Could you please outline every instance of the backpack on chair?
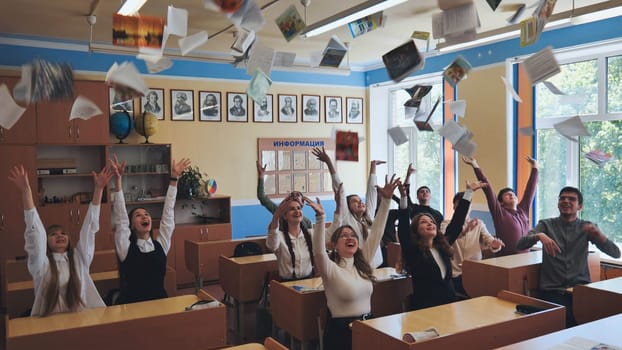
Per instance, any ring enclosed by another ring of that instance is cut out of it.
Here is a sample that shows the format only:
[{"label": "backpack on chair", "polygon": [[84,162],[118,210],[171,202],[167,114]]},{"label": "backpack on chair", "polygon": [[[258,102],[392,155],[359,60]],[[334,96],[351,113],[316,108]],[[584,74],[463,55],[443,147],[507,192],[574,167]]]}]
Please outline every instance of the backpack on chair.
[{"label": "backpack on chair", "polygon": [[259,255],[263,254],[263,250],[262,248],[258,243],[248,241],[250,242],[243,242],[238,244],[235,248],[233,257],[242,257],[246,256]]}]

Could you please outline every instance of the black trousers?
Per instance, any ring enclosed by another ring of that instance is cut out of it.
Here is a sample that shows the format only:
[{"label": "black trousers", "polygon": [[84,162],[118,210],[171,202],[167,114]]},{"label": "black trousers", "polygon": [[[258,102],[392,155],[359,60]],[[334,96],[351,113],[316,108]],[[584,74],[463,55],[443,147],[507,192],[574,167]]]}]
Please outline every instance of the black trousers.
[{"label": "black trousers", "polygon": [[566,310],[566,329],[578,325],[574,317],[573,310],[572,306],[573,302],[572,294],[564,291],[554,290],[539,290],[539,297],[544,300],[560,305],[565,306]]},{"label": "black trousers", "polygon": [[329,317],[325,326],[324,339],[324,350],[348,350],[352,349],[352,333],[349,324],[356,320],[363,320],[371,318],[371,314],[366,314],[355,317],[349,317],[337,318]]}]

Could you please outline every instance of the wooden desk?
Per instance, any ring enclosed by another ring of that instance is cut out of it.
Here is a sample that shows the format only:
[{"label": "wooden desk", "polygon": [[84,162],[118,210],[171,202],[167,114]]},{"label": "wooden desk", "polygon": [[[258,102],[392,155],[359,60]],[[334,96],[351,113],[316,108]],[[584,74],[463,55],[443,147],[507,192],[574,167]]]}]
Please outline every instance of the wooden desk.
[{"label": "wooden desk", "polygon": [[[270,288],[271,312],[275,324],[303,343],[319,338],[318,327],[318,318],[322,309],[326,308],[326,301],[321,278],[317,277],[309,279],[282,283],[275,281],[271,281]],[[402,312],[402,303],[405,298],[412,293],[412,283],[410,277],[403,277],[395,279],[389,278],[396,271],[392,268],[375,269],[374,274],[379,279],[374,284],[374,291],[371,298],[372,314],[376,317]],[[320,290],[301,292],[295,290],[292,286],[299,286]]]},{"label": "wooden desk", "polygon": [[[542,262],[542,252],[541,250],[524,253],[477,261],[465,260],[462,265],[462,277],[464,287],[469,296],[474,297],[487,295],[490,296],[495,296],[499,291],[504,290],[529,295],[537,291],[539,284],[539,280],[540,266]],[[598,251],[588,254],[588,263],[592,281],[596,281],[600,280],[600,259]]]},{"label": "wooden desk", "polygon": [[[353,350],[381,349],[386,350],[409,349],[487,349],[508,344],[563,329],[565,325],[565,311],[564,307],[502,290],[497,297],[484,296],[435,307],[363,321],[355,321],[352,328],[353,334]],[[424,330],[434,326],[441,335],[437,338],[415,343],[408,343],[402,340],[403,333]],[[520,303],[549,308],[544,311],[528,315],[515,314],[515,306]]]},{"label": "wooden desk", "polygon": [[255,343],[248,343],[246,344],[224,348],[226,350],[263,350],[267,349],[263,344]]},{"label": "wooden desk", "polygon": [[201,288],[204,280],[211,281],[217,281],[219,277],[219,271],[218,264],[220,255],[228,256],[232,256],[235,248],[237,244],[250,241],[258,243],[266,252],[265,241],[265,237],[256,238],[237,240],[207,241],[194,241],[188,240],[184,241],[185,262],[186,268],[194,274],[196,287]]},{"label": "wooden desk", "polygon": [[606,280],[583,285],[578,285],[573,288],[573,311],[576,321],[581,324],[597,320],[609,316],[622,313],[622,277]]},{"label": "wooden desk", "polygon": [[219,274],[221,286],[225,293],[234,299],[234,313],[235,317],[234,324],[239,337],[238,343],[245,342],[245,324],[241,321],[245,319],[245,304],[257,302],[261,296],[267,271],[268,272],[274,272],[278,275],[278,267],[276,257],[273,253],[261,255],[229,258],[222,255],[219,258]]},{"label": "wooden desk", "polygon": [[611,345],[622,346],[622,333],[620,333],[620,326],[622,323],[622,313],[614,316],[609,317],[570,328],[544,335],[500,348],[504,350],[523,350],[546,349],[550,349],[555,346],[563,343],[574,337],[579,337],[596,341]]},{"label": "wooden desk", "polygon": [[224,305],[220,304],[213,308],[184,311],[186,307],[201,299],[214,300],[211,296],[201,291],[198,295],[188,295],[131,304],[85,310],[77,313],[56,314],[46,317],[29,317],[9,320],[7,324],[7,350],[36,349],[44,346],[47,350],[58,349],[65,349],[69,346],[76,349],[103,350],[140,349],[200,349],[222,348],[226,343],[226,313]]}]

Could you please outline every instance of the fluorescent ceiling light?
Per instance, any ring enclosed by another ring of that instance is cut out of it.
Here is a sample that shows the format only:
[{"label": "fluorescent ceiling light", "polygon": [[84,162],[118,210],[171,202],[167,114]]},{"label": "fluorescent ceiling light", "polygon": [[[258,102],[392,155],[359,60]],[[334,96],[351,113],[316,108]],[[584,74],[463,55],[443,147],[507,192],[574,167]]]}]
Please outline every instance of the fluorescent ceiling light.
[{"label": "fluorescent ceiling light", "polygon": [[126,0],[119,10],[116,13],[125,16],[130,16],[136,14],[140,9],[146,2],[148,0]]},{"label": "fluorescent ceiling light", "polygon": [[306,27],[299,35],[303,38],[316,36],[366,16],[379,12],[407,1],[408,0],[369,0],[367,1],[338,13]]}]

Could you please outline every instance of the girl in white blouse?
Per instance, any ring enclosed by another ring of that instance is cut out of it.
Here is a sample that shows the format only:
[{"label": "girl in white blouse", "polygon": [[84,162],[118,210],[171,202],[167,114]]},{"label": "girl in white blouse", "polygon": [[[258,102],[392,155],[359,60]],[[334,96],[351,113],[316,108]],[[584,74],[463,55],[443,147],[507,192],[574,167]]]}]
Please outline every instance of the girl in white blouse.
[{"label": "girl in white blouse", "polygon": [[[332,234],[331,239],[334,249],[332,261],[325,249],[324,216],[324,210],[319,200],[315,203],[305,197],[305,202],[316,211],[316,222],[314,226],[313,249],[317,269],[322,278],[330,316],[325,327],[324,340],[324,350],[344,350],[351,349],[352,342],[349,324],[355,320],[368,319],[371,315],[371,303],[373,272],[369,262],[380,243],[387,217],[392,194],[400,181],[393,176],[390,182],[386,180],[383,188],[378,188],[378,192],[382,198],[376,218],[372,224],[368,238],[359,247],[359,237],[357,233],[351,226],[347,225],[340,227]],[[341,184],[337,192],[342,192]],[[342,210],[338,205],[336,210]]]},{"label": "girl in white blouse", "polygon": [[22,164],[11,169],[9,179],[21,190],[26,227],[25,235],[25,249],[28,254],[28,269],[33,278],[35,299],[30,316],[44,316],[55,313],[79,311],[85,309],[105,306],[97,290],[89,273],[89,268],[93,259],[95,242],[95,235],[99,229],[99,219],[101,199],[103,190],[113,175],[112,168],[108,165],[98,174],[93,171],[94,189],[91,203],[84,218],[80,233],[80,237],[75,247],[68,234],[58,225],[52,225],[45,229],[36,209],[32,195],[27,173]]}]

